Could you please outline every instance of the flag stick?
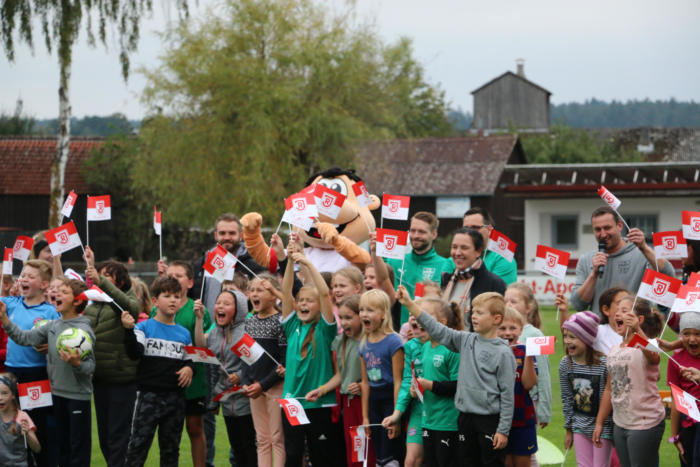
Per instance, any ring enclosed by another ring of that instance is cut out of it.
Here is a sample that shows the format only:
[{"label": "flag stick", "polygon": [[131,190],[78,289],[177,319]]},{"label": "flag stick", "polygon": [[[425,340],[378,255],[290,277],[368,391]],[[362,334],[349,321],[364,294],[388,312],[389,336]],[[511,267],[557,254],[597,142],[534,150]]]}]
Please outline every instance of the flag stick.
[{"label": "flag stick", "polygon": [[570,450],[570,448],[567,448],[564,454],[564,458],[562,462],[561,467],[564,467],[567,456]]},{"label": "flag stick", "polygon": [[220,365],[223,372],[226,374],[227,378],[230,376],[225,367],[224,368],[224,364],[221,362],[219,362]]},{"label": "flag stick", "polygon": [[399,281],[401,284],[403,276],[404,272],[405,260],[405,254],[402,262],[400,277]]},{"label": "flag stick", "polygon": [[64,216],[62,214],[60,220],[59,225],[62,225],[64,220]]},{"label": "flag stick", "polygon": [[383,228],[383,219],[384,221],[383,214],[380,219],[380,228]]},{"label": "flag stick", "polygon": [[200,301],[202,300],[203,296],[203,291],[206,279],[206,276],[203,276],[202,280],[202,284],[200,292]]},{"label": "flag stick", "polygon": [[280,363],[267,351],[263,348],[264,353],[268,355],[278,366],[281,366],[281,363]]},{"label": "flag stick", "polygon": [[660,333],[659,337],[662,338],[668,324],[669,323],[672,312],[672,311],[669,310],[669,312],[663,328],[661,334]]},{"label": "flag stick", "polygon": [[90,246],[89,245],[89,219],[88,221],[86,217],[86,245]]},{"label": "flag stick", "polygon": [[239,259],[237,258],[236,257],[237,261],[236,264],[240,264],[242,266],[256,278],[261,280],[261,278],[248,267],[242,262],[237,260]]},{"label": "flag stick", "polygon": [[624,219],[617,209],[613,208],[613,209],[617,214],[620,219],[623,223],[626,228],[627,228],[628,232],[631,230],[629,226]]},{"label": "flag stick", "polygon": [[[634,311],[634,309],[637,299],[637,295],[635,295],[631,309]],[[625,336],[624,340],[626,341],[629,329],[629,327],[627,327],[625,332]]]},{"label": "flag stick", "polygon": [[27,442],[26,433],[27,432],[23,433],[24,439],[24,448],[27,449]]},{"label": "flag stick", "polygon": [[363,463],[363,467],[367,467],[368,459],[369,442],[370,441],[366,439],[365,442],[364,459]]},{"label": "flag stick", "polygon": [[[274,233],[273,232],[273,236],[277,235],[282,225],[283,221],[282,219],[281,219]],[[268,260],[270,256],[270,251],[272,247],[270,246],[268,249],[267,256]]]},{"label": "flag stick", "polygon": [[112,303],[122,312],[126,311],[115,301],[113,299],[112,302],[110,303]]},{"label": "flag stick", "polygon": [[162,238],[162,223],[161,225],[161,233],[159,236],[159,259],[162,260],[163,258]]},{"label": "flag stick", "polygon": [[[559,293],[559,290],[560,282],[558,278],[555,278],[555,288],[556,292],[555,295]],[[559,307],[557,307],[556,312],[556,322],[559,322]]]}]

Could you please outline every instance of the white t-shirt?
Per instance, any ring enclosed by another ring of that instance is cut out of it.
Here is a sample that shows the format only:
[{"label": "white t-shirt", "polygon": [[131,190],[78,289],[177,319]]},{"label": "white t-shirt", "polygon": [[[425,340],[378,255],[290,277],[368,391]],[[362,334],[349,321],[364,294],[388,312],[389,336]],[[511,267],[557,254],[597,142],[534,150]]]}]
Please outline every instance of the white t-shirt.
[{"label": "white t-shirt", "polygon": [[607,356],[612,348],[618,346],[622,343],[622,337],[611,328],[609,324],[604,324],[598,326],[598,333],[593,345],[594,349]]}]

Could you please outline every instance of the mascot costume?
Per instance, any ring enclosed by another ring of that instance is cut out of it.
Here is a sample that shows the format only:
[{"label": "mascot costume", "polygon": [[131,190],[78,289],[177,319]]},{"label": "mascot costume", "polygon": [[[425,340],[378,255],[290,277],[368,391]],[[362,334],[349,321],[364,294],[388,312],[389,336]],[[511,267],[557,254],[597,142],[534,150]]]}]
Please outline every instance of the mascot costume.
[{"label": "mascot costume", "polygon": [[[319,213],[318,221],[308,232],[298,231],[306,245],[305,252],[308,258],[320,272],[334,272],[343,267],[355,265],[362,269],[371,262],[370,253],[359,245],[368,240],[370,231],[375,231],[375,222],[371,212],[380,206],[379,197],[370,194],[371,204],[361,207],[353,190],[353,185],[361,180],[353,170],[346,170],[334,167],[311,176],[307,181],[305,187],[315,184],[320,184],[347,197],[336,219],[331,219]],[[261,234],[262,216],[258,213],[252,212],[244,215],[241,220],[245,245],[249,253],[257,263],[265,267],[270,267],[269,247]]]}]

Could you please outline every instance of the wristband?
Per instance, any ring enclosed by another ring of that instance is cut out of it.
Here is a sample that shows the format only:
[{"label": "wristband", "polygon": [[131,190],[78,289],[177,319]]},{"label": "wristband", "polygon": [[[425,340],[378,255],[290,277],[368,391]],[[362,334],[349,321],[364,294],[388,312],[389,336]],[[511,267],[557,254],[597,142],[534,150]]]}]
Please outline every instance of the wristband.
[{"label": "wristband", "polygon": [[668,443],[673,444],[674,444],[680,440],[680,433],[673,436],[672,436],[668,439]]}]

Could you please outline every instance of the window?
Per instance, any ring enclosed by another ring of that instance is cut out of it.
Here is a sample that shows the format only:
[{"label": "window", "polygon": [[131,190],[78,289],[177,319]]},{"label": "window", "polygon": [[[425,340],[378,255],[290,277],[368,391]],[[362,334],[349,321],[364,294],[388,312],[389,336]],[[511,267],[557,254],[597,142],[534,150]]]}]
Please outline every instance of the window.
[{"label": "window", "polygon": [[[646,242],[651,244],[653,242],[652,233],[658,231],[658,215],[654,214],[635,214],[631,215],[627,215],[623,216],[628,225],[632,228],[639,228],[645,235]],[[623,237],[627,235],[628,229],[623,225]]]},{"label": "window", "polygon": [[578,239],[577,235],[578,225],[578,220],[577,216],[552,216],[552,239],[554,248],[565,250],[575,250],[578,246]]},{"label": "window", "polygon": [[470,197],[436,197],[436,216],[439,218],[454,218],[461,219],[466,211],[471,208]]}]

